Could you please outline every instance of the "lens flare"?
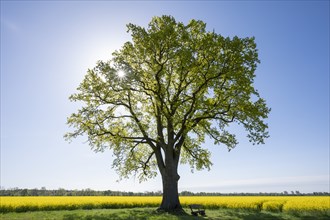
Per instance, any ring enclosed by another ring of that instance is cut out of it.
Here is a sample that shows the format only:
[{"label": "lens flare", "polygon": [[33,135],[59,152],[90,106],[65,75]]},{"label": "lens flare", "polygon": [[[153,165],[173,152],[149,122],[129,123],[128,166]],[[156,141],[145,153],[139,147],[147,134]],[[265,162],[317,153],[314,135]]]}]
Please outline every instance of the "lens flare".
[{"label": "lens flare", "polygon": [[125,73],[123,70],[119,70],[117,73],[117,76],[120,78],[124,78],[126,74]]}]

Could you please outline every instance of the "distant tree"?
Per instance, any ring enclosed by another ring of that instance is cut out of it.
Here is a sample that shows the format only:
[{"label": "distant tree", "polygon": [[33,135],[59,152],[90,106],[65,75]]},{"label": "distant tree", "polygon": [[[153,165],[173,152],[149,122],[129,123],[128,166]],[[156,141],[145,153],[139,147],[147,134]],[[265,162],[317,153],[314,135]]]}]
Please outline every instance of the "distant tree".
[{"label": "distant tree", "polygon": [[21,195],[24,196],[28,196],[29,192],[29,190],[27,189],[22,189],[21,191]]},{"label": "distant tree", "polygon": [[60,196],[65,196],[66,194],[66,190],[63,188],[58,188],[60,189],[56,190],[56,194]]},{"label": "distant tree", "polygon": [[182,196],[192,196],[195,194],[189,191],[183,191],[179,194]]},{"label": "distant tree", "polygon": [[214,140],[214,144],[225,144],[231,151],[238,143],[236,137],[226,128],[234,122],[245,127],[249,140],[254,144],[262,144],[268,136],[267,125],[264,121],[270,110],[253,85],[258,61],[258,54],[254,38],[225,38],[218,34],[206,31],[206,25],[203,21],[192,20],[186,25],[169,16],[154,17],[147,28],[131,24],[126,25],[132,36],[132,42],[126,42],[120,50],[113,53],[113,60],[108,62],[99,61],[95,68],[88,71],[76,94],[70,96],[70,101],[80,101],[85,104],[79,111],[68,118],[68,124],[76,129],[64,136],[69,139],[86,134],[90,145],[95,152],[111,148],[116,158],[113,162],[113,166],[121,177],[127,178],[132,174],[137,175],[141,181],[154,177],[160,172],[163,185],[163,199],[159,209],[167,211],[181,210],[178,194],[178,182],[180,178],[178,171],[179,161],[184,164],[188,163],[194,170],[209,169],[212,164],[209,150],[201,147],[207,136]]}]

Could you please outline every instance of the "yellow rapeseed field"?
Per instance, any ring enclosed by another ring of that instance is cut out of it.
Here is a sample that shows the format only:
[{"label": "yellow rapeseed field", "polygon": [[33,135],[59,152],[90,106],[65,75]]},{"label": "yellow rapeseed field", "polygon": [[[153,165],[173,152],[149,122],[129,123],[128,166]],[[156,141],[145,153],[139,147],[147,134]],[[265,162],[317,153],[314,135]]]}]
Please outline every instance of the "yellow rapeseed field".
[{"label": "yellow rapeseed field", "polygon": [[0,212],[16,211],[17,212],[23,211],[46,210],[65,210],[82,209],[105,208],[121,208],[144,207],[153,207],[159,205],[161,201],[161,197],[135,197],[113,196],[38,196],[34,197],[0,197]]},{"label": "yellow rapeseed field", "polygon": [[[44,210],[64,210],[83,209],[106,208],[122,208],[145,207],[158,207],[161,201],[161,197],[134,196],[130,197],[118,196],[66,196],[52,196],[40,197],[0,197],[0,213],[11,212],[18,212]],[[312,212],[330,213],[330,196],[270,196],[215,196],[211,197],[203,196],[188,196],[186,197],[180,197],[181,204],[186,207],[190,204],[201,204],[209,209],[227,208],[234,209],[243,209],[259,211],[263,210],[267,211],[284,212]]]},{"label": "yellow rapeseed field", "polygon": [[180,200],[183,206],[193,203],[198,203],[203,205],[209,208],[223,208],[246,209],[260,211],[260,210],[281,212],[284,211],[295,211],[299,212],[306,211],[330,212],[330,197],[328,196],[267,196],[217,196],[215,197],[181,197]]}]

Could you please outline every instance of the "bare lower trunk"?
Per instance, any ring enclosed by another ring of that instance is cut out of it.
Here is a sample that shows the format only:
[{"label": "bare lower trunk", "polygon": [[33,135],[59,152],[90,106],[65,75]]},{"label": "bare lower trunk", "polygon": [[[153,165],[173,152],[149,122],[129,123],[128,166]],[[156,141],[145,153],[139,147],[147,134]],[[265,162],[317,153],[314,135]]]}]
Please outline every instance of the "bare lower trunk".
[{"label": "bare lower trunk", "polygon": [[159,169],[162,177],[163,189],[163,195],[162,202],[158,210],[175,213],[182,213],[184,212],[180,203],[179,199],[178,186],[178,182],[180,178],[178,174],[178,166],[180,155],[180,151],[183,141],[174,145],[174,132],[173,127],[171,121],[169,120],[167,129],[168,131],[168,145],[159,145],[158,149],[164,148],[164,155],[165,157],[163,161],[163,156],[160,150],[156,151],[156,156],[158,164]]},{"label": "bare lower trunk", "polygon": [[179,176],[176,169],[174,170],[168,170],[168,168],[162,176],[163,188],[163,195],[162,202],[159,209],[168,212],[181,212],[182,208],[179,200],[178,187],[178,181],[180,177]]}]

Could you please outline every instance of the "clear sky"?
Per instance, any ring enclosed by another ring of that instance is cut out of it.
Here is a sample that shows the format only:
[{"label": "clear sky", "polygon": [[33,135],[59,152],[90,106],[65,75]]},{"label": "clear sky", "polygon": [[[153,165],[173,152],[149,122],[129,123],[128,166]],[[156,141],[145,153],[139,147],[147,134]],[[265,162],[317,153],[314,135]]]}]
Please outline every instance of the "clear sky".
[{"label": "clear sky", "polygon": [[180,176],[179,190],[230,192],[279,192],[295,190],[302,192],[329,191],[329,1],[159,1],[155,2],[147,1],[69,1],[1,1],[1,187],[38,188],[45,187],[49,189],[65,188],[70,189],[80,189],[91,188],[96,190],[155,191],[162,189],[160,177],[141,184],[134,177],[117,183],[118,176],[111,167],[113,158],[111,152],[95,153],[90,150],[85,138],[76,139],[70,144],[63,139],[63,135],[70,130],[66,124],[66,118],[78,109],[78,104],[69,102],[68,96],[76,91],[88,68],[93,68],[98,60],[109,60],[114,49],[118,49],[131,37],[126,31],[126,24],[131,22],[145,27],[153,16],[170,15],[185,23],[192,19],[200,19],[207,23],[207,29],[218,33],[224,36],[255,37],[261,62],[256,71],[255,86],[272,110],[267,121],[269,125],[270,137],[264,145],[254,146],[250,145],[243,130],[235,127],[240,144],[229,153],[224,146],[215,146],[208,139],[204,145],[212,151],[213,166],[211,171],[197,171],[192,174],[189,167],[183,165],[179,169]]}]

